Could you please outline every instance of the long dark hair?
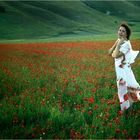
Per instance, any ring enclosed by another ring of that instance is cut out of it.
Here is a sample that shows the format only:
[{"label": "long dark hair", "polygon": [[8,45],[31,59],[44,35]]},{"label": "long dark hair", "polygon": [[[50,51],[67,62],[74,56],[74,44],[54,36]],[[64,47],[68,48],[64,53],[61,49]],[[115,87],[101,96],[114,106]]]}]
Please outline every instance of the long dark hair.
[{"label": "long dark hair", "polygon": [[121,28],[121,26],[125,28],[126,30],[126,36],[129,41],[129,39],[131,34],[131,30],[127,23],[121,23],[120,26]]}]

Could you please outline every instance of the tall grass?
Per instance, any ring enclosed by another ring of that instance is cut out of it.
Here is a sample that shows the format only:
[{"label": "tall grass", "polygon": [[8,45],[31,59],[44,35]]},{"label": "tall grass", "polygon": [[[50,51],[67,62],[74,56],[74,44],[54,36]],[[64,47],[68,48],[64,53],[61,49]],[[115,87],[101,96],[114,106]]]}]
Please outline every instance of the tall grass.
[{"label": "tall grass", "polygon": [[[74,139],[81,138],[96,138],[105,139],[124,138],[140,138],[140,127],[139,129],[140,109],[139,102],[135,103],[133,108],[129,109],[123,113],[121,112],[117,94],[116,82],[114,68],[114,60],[106,54],[108,49],[112,44],[112,41],[101,42],[79,42],[30,44],[0,44],[0,51],[0,98],[1,101],[0,106],[0,138],[31,138],[54,139],[63,138],[67,139],[70,138]],[[140,62],[138,57],[133,69],[137,79],[140,84],[140,77],[138,76],[140,73]],[[140,41],[138,40],[133,42],[134,49],[138,49],[140,46]]]}]

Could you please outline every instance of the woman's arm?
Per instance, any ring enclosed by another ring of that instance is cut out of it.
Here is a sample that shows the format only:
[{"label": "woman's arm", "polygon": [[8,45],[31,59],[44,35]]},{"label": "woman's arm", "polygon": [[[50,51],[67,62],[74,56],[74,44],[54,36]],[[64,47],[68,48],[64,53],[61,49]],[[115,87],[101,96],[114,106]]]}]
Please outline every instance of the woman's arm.
[{"label": "woman's arm", "polygon": [[117,44],[118,40],[119,41],[118,39],[110,49],[109,48],[108,54],[111,55],[112,55],[113,52]]},{"label": "woman's arm", "polygon": [[121,39],[117,42],[117,43],[115,48],[112,54],[113,59],[114,58],[118,58],[124,55],[123,54],[123,53],[118,50],[120,49],[122,42],[123,44],[124,40],[123,38]]}]

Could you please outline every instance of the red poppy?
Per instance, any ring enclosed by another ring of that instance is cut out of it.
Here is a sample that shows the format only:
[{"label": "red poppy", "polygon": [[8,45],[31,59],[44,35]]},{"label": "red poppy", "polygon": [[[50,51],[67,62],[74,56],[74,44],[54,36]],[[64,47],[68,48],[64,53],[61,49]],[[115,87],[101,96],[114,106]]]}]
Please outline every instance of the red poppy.
[{"label": "red poppy", "polygon": [[44,132],[44,130],[42,129],[40,129],[40,134],[43,134]]},{"label": "red poppy", "polygon": [[112,123],[109,123],[109,127],[111,128],[112,127]]},{"label": "red poppy", "polygon": [[92,129],[96,128],[94,127],[96,126],[92,125]]},{"label": "red poppy", "polygon": [[87,113],[90,115],[92,115],[92,111],[91,110]]},{"label": "red poppy", "polygon": [[122,109],[125,110],[127,109],[126,106]]},{"label": "red poppy", "polygon": [[121,111],[117,112],[119,113],[117,114],[121,116],[123,113],[122,109]]},{"label": "red poppy", "polygon": [[77,110],[80,110],[81,109],[81,105],[77,104],[76,107]]},{"label": "red poppy", "polygon": [[120,131],[120,129],[116,129],[115,132],[119,133]]},{"label": "red poppy", "polygon": [[94,103],[94,98],[92,97],[91,96],[88,100],[89,105],[90,103]]},{"label": "red poppy", "polygon": [[124,100],[127,101],[128,99],[128,94],[125,94],[124,96]]}]

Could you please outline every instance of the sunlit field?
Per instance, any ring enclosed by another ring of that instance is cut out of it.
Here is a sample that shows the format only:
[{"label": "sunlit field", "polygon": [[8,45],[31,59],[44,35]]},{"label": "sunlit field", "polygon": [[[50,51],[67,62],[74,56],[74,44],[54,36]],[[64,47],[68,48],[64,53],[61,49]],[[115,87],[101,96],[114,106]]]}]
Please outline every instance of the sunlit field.
[{"label": "sunlit field", "polygon": [[[51,43],[17,44],[0,44],[0,138],[9,138],[54,139],[104,139],[136,139],[140,138],[140,102],[134,103],[133,108],[128,108],[124,113],[120,111],[120,107],[117,92],[115,71],[114,70],[114,60],[108,54],[108,49],[113,45],[113,41],[93,41],[89,42],[71,42]],[[140,84],[140,54],[136,61],[132,66],[134,72],[137,80]],[[132,43],[133,49],[138,50],[140,49],[140,40],[133,40]]]}]

